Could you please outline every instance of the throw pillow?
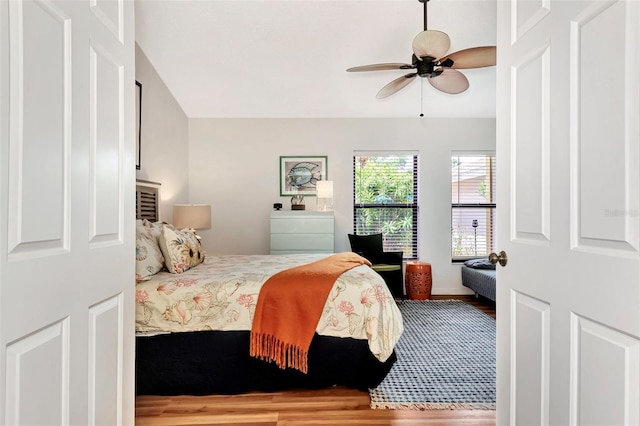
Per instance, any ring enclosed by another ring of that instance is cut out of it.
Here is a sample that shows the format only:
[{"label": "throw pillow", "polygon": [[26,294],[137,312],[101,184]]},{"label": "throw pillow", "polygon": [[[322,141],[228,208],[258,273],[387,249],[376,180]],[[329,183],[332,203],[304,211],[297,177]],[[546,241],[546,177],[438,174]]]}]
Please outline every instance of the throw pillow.
[{"label": "throw pillow", "polygon": [[195,233],[187,229],[182,230],[178,230],[170,226],[163,226],[159,239],[159,245],[165,259],[165,264],[169,272],[179,274],[195,266],[204,261],[205,256],[200,242]]},{"label": "throw pillow", "polygon": [[150,279],[150,277],[160,271],[164,265],[164,258],[158,246],[156,239],[145,232],[137,230],[136,233],[136,281],[144,281]]},{"label": "throw pillow", "polygon": [[146,219],[142,220],[138,219],[136,221],[136,231],[144,232],[148,235],[154,237],[157,241],[164,225],[171,226],[162,222],[151,222]]},{"label": "throw pillow", "polygon": [[494,270],[496,269],[495,265],[490,262],[487,258],[481,258],[479,259],[474,259],[468,260],[464,262],[465,266],[466,266],[477,269],[490,269]]}]

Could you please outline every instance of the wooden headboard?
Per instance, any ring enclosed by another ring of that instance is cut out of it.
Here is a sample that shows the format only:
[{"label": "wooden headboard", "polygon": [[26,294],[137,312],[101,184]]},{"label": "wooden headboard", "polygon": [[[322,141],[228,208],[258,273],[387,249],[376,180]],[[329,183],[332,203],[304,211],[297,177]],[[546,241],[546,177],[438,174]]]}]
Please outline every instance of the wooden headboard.
[{"label": "wooden headboard", "polygon": [[160,183],[138,179],[136,182],[136,219],[146,219],[152,222],[160,221],[159,207]]}]

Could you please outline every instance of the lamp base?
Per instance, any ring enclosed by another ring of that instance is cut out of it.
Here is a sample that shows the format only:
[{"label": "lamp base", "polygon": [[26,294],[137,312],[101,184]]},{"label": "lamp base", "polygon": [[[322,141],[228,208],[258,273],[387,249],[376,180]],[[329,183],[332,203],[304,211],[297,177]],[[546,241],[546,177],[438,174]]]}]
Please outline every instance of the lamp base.
[{"label": "lamp base", "polygon": [[305,210],[305,205],[303,204],[292,204],[291,206],[291,210]]}]

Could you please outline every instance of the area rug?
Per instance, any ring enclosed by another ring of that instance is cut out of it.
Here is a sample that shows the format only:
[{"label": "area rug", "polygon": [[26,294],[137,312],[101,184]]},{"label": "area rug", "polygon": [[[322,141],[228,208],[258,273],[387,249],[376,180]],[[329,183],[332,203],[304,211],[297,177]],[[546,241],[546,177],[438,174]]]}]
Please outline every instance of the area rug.
[{"label": "area rug", "polygon": [[428,300],[424,301],[401,301],[398,305],[402,313],[405,330],[395,349],[398,359],[389,373],[378,387],[369,391],[372,409],[495,409],[496,395],[495,319],[462,301],[450,300]]}]

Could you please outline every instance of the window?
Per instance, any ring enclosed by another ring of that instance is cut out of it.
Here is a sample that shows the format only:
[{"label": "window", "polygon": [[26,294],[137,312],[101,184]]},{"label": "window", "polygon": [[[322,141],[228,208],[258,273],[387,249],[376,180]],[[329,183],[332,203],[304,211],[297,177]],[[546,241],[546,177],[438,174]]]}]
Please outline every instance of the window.
[{"label": "window", "polygon": [[453,260],[462,260],[477,257],[485,257],[495,250],[495,218],[496,196],[495,190],[496,174],[496,168],[495,153],[482,152],[476,153],[458,153],[454,152],[451,159],[452,205],[451,243]]},{"label": "window", "polygon": [[417,154],[400,152],[390,153],[362,153],[356,152],[353,157],[354,165],[354,233],[360,235],[367,235],[377,233],[383,233],[384,251],[402,251],[405,259],[417,259],[418,205],[417,181],[418,167]]}]

